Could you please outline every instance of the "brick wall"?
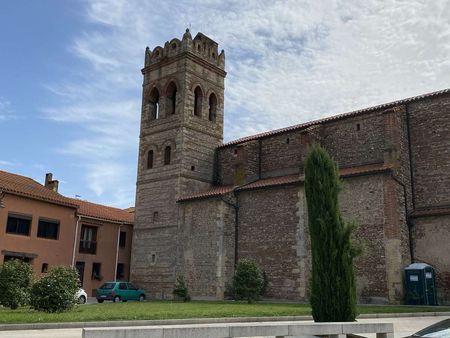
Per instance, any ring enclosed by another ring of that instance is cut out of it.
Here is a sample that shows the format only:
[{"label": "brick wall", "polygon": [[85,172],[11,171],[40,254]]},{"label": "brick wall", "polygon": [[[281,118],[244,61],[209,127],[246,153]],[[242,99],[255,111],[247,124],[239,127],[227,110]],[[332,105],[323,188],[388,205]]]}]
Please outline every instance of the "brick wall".
[{"label": "brick wall", "polygon": [[450,195],[448,189],[450,185],[450,114],[450,95],[419,101],[409,104],[410,124],[413,170],[416,208],[450,205]]},{"label": "brick wall", "polygon": [[446,304],[450,304],[450,261],[448,258],[448,252],[450,240],[450,215],[438,216],[422,217],[415,219],[413,231],[414,239],[414,253],[417,261],[427,263],[433,266],[436,272],[438,299],[438,303],[442,305]]}]

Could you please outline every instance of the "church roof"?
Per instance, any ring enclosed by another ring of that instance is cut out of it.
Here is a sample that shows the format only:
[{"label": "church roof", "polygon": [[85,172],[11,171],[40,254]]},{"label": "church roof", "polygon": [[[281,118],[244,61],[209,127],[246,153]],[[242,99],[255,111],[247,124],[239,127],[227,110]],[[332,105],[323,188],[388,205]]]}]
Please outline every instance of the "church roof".
[{"label": "church roof", "polygon": [[422,100],[450,93],[450,88],[446,89],[421,95],[399,100],[362,109],[332,116],[299,124],[294,125],[257,134],[244,137],[222,144],[219,148],[222,148],[243,143],[250,141],[288,132],[307,128],[312,126],[337,120],[364,114],[389,108],[403,104]]},{"label": "church roof", "polygon": [[[197,199],[201,199],[222,196],[234,191],[236,192],[263,188],[268,187],[279,186],[300,183],[304,182],[304,175],[295,174],[293,175],[289,175],[260,179],[246,184],[240,185],[216,186],[204,191],[181,197],[177,202],[183,202]],[[391,170],[391,166],[387,166],[381,163],[367,165],[354,167],[350,167],[339,169],[339,173],[340,177],[348,177],[379,173]]]}]

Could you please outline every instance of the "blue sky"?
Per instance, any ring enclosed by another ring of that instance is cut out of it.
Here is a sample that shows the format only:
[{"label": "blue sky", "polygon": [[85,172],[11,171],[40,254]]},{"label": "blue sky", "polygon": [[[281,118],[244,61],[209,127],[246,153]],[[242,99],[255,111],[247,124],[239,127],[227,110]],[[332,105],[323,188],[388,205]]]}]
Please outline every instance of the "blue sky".
[{"label": "blue sky", "polygon": [[422,1],[366,0],[328,1],[202,0],[193,1],[179,0],[154,1],[144,0],[93,0],[71,1],[46,0],[34,1],[0,1],[0,169],[25,175],[42,182],[46,172],[53,172],[56,179],[60,180],[60,192],[71,197],[78,195],[90,201],[122,207],[134,205],[139,120],[142,78],[140,73],[145,47],[160,45],[174,37],[180,38],[189,25],[194,36],[199,31],[215,39],[226,52],[225,141],[243,136],[398,99],[450,87],[450,3],[444,0]]}]

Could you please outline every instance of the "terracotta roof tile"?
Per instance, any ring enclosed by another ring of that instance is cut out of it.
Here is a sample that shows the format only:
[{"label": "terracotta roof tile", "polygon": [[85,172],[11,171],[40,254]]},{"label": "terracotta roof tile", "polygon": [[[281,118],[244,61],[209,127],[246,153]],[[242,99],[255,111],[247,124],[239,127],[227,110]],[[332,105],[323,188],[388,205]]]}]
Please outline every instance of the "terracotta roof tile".
[{"label": "terracotta roof tile", "polygon": [[[256,189],[267,187],[283,185],[304,182],[304,175],[293,174],[295,175],[290,175],[266,178],[239,186],[233,186],[233,185],[213,187],[208,190],[180,198],[177,202],[180,202],[197,199],[220,196],[235,191],[240,191]],[[383,164],[385,163],[378,163],[361,166],[344,168],[339,170],[340,177],[347,177],[388,171],[392,168]]]},{"label": "terracotta roof tile", "polygon": [[108,221],[117,222],[121,222],[131,224],[134,222],[134,213],[127,211],[127,209],[121,209],[103,205],[97,204],[90,202],[82,200],[76,199],[70,199],[75,203],[79,204],[78,215],[96,218]]},{"label": "terracotta roof tile", "polygon": [[59,205],[67,206],[77,209],[79,215],[93,217],[109,221],[129,223],[132,224],[134,219],[134,214],[125,210],[97,204],[77,199],[66,197],[44,186],[31,178],[11,173],[0,170],[0,191],[16,195],[39,200]]},{"label": "terracotta roof tile", "polygon": [[311,126],[328,122],[358,115],[389,108],[399,105],[425,99],[450,93],[450,88],[430,93],[395,101],[358,110],[346,113],[336,115],[324,118],[290,126],[261,133],[244,137],[222,144],[219,148],[223,148],[229,146],[243,143],[254,140],[291,131],[303,129],[307,128]]},{"label": "terracotta roof tile", "polygon": [[12,194],[30,198],[70,207],[77,208],[77,204],[74,203],[72,199],[66,197],[44,186],[31,178],[7,172],[0,170],[0,190]]},{"label": "terracotta roof tile", "polygon": [[230,185],[226,186],[219,186],[213,187],[205,191],[200,192],[185,196],[184,196],[177,200],[177,202],[181,202],[196,199],[206,198],[220,196],[228,193],[233,191],[235,187],[236,186]]}]

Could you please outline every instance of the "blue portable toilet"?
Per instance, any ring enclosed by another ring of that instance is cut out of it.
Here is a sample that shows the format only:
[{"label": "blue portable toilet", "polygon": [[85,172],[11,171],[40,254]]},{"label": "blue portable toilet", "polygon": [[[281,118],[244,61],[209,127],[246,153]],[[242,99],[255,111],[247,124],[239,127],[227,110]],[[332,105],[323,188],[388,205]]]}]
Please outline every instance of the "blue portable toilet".
[{"label": "blue portable toilet", "polygon": [[409,305],[437,305],[437,299],[435,283],[435,272],[432,266],[425,263],[413,263],[405,268],[406,303]]}]

